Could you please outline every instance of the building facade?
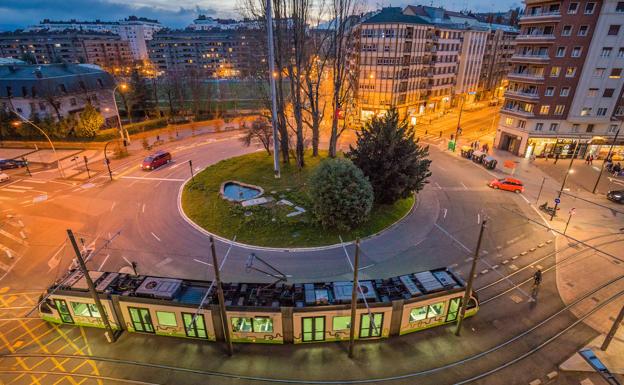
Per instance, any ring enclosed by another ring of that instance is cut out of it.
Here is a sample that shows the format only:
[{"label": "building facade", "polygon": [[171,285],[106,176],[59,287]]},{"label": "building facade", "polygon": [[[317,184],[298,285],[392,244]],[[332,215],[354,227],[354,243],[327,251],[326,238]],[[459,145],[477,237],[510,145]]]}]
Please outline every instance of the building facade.
[{"label": "building facade", "polygon": [[92,104],[102,115],[109,126],[117,125],[117,119],[114,95],[115,81],[109,73],[94,65],[80,64],[54,64],[42,65],[9,64],[0,66],[0,108],[6,112],[15,112],[28,119],[37,119],[51,118],[57,120],[59,116],[64,117],[81,112],[87,104]]},{"label": "building facade", "polygon": [[83,63],[94,64],[104,68],[110,68],[132,64],[133,60],[128,41],[121,40],[120,36],[109,33],[82,32],[76,31],[66,31],[64,32],[9,32],[0,34],[0,56],[21,59],[26,58],[36,64],[67,63],[79,64]]},{"label": "building facade", "polygon": [[247,77],[255,66],[253,47],[254,32],[247,30],[206,30],[202,31],[186,30],[164,30],[155,34],[153,39],[149,43],[149,57],[155,68],[159,71],[169,72],[194,70],[211,77],[224,78]]},{"label": "building facade", "polygon": [[490,29],[483,58],[483,63],[479,83],[479,94],[481,99],[502,98],[504,91],[508,86],[507,75],[511,70],[512,65],[510,60],[514,53],[515,49],[515,37],[519,34],[516,28],[504,25],[493,24],[489,24]]},{"label": "building facade", "polygon": [[358,117],[363,120],[385,111],[392,106],[398,109],[401,116],[415,119],[419,115],[446,110],[457,103],[458,99],[474,99],[479,87],[479,83],[489,30],[474,20],[473,25],[459,22],[468,16],[438,8],[419,6],[409,6],[404,9],[391,7],[383,9],[366,18],[354,28],[354,36],[350,50],[352,58],[350,68],[354,80]]},{"label": "building facade", "polygon": [[156,20],[133,16],[127,17],[129,18],[114,22],[102,21],[98,20],[92,21],[78,21],[73,19],[66,21],[56,21],[45,19],[37,25],[29,27],[26,31],[39,31],[60,32],[68,30],[87,31],[105,33],[112,33],[120,36],[122,40],[128,41],[132,55],[135,60],[144,60],[148,59],[147,45],[146,42],[152,39],[153,34],[163,28],[161,24]]},{"label": "building facade", "polygon": [[[605,156],[624,118],[623,82],[624,78],[624,2],[611,0],[597,1],[547,1],[527,0],[524,14],[520,20],[521,31],[516,40],[516,49],[512,59],[513,67],[508,76],[509,82],[495,140],[495,146],[521,156],[570,156],[573,152],[582,157],[588,155]],[[623,152],[622,141],[618,141],[616,151]]]},{"label": "building facade", "polygon": [[253,22],[247,21],[242,21],[231,19],[224,19],[214,18],[203,15],[199,15],[187,28],[198,31],[219,30],[227,30],[246,29],[253,28],[258,24]]}]

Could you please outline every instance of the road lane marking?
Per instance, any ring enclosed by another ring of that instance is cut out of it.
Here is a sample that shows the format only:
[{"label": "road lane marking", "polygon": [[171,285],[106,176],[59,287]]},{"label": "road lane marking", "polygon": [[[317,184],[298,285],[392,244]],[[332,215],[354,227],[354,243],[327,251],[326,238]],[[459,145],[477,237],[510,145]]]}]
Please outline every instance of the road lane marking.
[{"label": "road lane marking", "polygon": [[3,188],[2,191],[9,192],[19,193],[23,193],[27,191],[25,190],[17,190],[9,188]]},{"label": "road lane marking", "polygon": [[56,267],[59,263],[61,258],[56,258],[60,252],[64,250],[66,245],[65,242],[54,254],[49,260],[48,263],[47,263],[50,269],[48,270],[50,271]]},{"label": "road lane marking", "polygon": [[144,203],[143,202],[142,208],[142,212],[145,213],[146,204]]},{"label": "road lane marking", "polygon": [[166,258],[155,265],[158,269],[159,268],[173,261],[171,258],[168,257]]},{"label": "road lane marking", "polygon": [[459,183],[463,186],[463,188],[466,190],[468,190],[468,187],[462,182]]},{"label": "road lane marking", "polygon": [[444,211],[443,218],[445,219],[447,215],[448,210],[445,208]]},{"label": "road lane marking", "polygon": [[113,211],[117,203],[118,202],[113,202],[110,209],[111,213]]},{"label": "road lane marking", "polygon": [[13,185],[12,184],[11,188],[19,189],[30,190],[35,188],[30,186]]},{"label": "road lane marking", "polygon": [[110,254],[107,254],[103,261],[100,265],[98,269],[98,271],[101,271],[103,267],[109,258],[110,256]]},{"label": "road lane marking", "polygon": [[151,234],[154,238],[160,242],[161,242],[161,240],[157,235],[152,232],[151,233]]},{"label": "road lane marking", "polygon": [[0,229],[0,234],[22,245],[26,244],[25,243],[23,240],[8,232],[4,230]]},{"label": "road lane marking", "polygon": [[437,188],[441,190],[443,188],[436,182],[433,183],[435,184]]},{"label": "road lane marking", "polygon": [[43,181],[31,179],[23,179],[22,182],[30,183],[43,184],[47,183],[47,181]]},{"label": "road lane marking", "polygon": [[165,181],[180,182],[184,182],[185,180],[186,179],[172,178],[167,178],[147,177],[138,177],[128,176],[124,176],[120,178],[123,179],[132,179],[136,180],[155,181]]},{"label": "road lane marking", "polygon": [[477,224],[480,224],[481,222],[481,218],[479,213],[477,213]]},{"label": "road lane marking", "polygon": [[195,261],[202,264],[209,266],[213,266],[212,264],[198,259],[192,259]]}]

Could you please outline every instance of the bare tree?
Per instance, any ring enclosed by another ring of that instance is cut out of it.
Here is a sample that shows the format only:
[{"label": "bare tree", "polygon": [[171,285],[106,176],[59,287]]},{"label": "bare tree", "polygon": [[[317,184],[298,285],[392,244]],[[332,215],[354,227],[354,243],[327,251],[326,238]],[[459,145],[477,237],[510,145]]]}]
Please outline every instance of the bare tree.
[{"label": "bare tree", "polygon": [[331,27],[330,31],[331,37],[330,46],[330,50],[332,57],[332,105],[333,109],[331,130],[329,144],[329,156],[335,157],[337,152],[337,143],[340,136],[347,127],[345,119],[339,128],[339,112],[346,107],[346,102],[352,95],[352,82],[349,81],[348,66],[348,55],[347,44],[351,33],[354,17],[356,5],[355,0],[332,0],[330,7]]},{"label": "bare tree", "polygon": [[250,146],[253,141],[256,140],[260,141],[264,148],[267,152],[269,156],[272,154],[271,149],[272,140],[273,136],[272,131],[272,127],[266,119],[258,118],[252,122],[250,127],[247,130],[241,140],[246,146]]}]

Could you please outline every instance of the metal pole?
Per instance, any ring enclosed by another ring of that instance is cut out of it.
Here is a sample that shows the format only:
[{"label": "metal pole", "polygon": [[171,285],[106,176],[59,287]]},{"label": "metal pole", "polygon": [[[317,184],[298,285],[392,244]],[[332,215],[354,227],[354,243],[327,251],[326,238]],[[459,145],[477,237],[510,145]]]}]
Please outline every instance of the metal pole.
[{"label": "metal pole", "polygon": [[113,90],[113,104],[114,104],[118,122],[119,126],[120,134],[122,141],[124,144],[124,146],[127,146],[127,144],[130,144],[130,139],[129,134],[126,133],[126,137],[124,137],[124,131],[120,117],[118,108],[117,103],[115,97],[115,92],[119,86],[120,85],[116,85]]},{"label": "metal pole", "polygon": [[107,146],[113,141],[110,141],[105,144],[104,151],[105,162],[108,170],[109,175],[111,182],[113,179],[112,172],[110,166],[110,160],[108,159],[106,149],[107,151]]},{"label": "metal pole", "polygon": [[461,328],[466,309],[467,304],[470,298],[471,293],[475,276],[476,267],[483,236],[484,230],[488,219],[484,219],[481,224],[481,228],[479,234],[478,240],[471,268],[470,273],[461,305],[459,315],[457,321],[457,325],[455,333],[456,336],[460,336]]},{"label": "metal pole", "polygon": [[[562,194],[564,188],[569,175],[576,155],[576,151],[580,142],[576,142],[575,146],[572,152],[571,159],[567,170],[565,175],[560,189],[558,193],[558,198],[560,198]],[[555,202],[555,204],[550,220],[552,221],[556,213],[558,207],[558,203]]]},{"label": "metal pole", "polygon": [[192,180],[193,182],[194,180],[194,175],[193,171],[192,160],[189,159],[189,164]]},{"label": "metal pole", "polygon": [[279,151],[279,146],[277,124],[278,124],[277,115],[276,85],[275,78],[274,42],[273,35],[272,0],[267,0],[266,5],[266,11],[269,58],[269,75],[271,92],[272,108],[273,145],[274,149],[274,172],[275,178],[280,178]]},{"label": "metal pole", "polygon": [[83,274],[89,290],[104,324],[106,331],[107,340],[112,343],[115,342],[116,338],[115,334],[110,324],[107,313],[106,313],[104,308],[96,291],[95,286],[91,278],[75,238],[71,229],[67,229],[67,233],[75,252],[79,267]]},{"label": "metal pole", "polygon": [[614,337],[620,325],[624,319],[624,306],[623,306],[617,318],[615,319],[613,324],[611,328],[601,346],[601,350],[605,351],[606,350],[607,350],[609,345],[611,341]]},{"label": "metal pole", "polygon": [[[620,132],[620,128],[619,127],[618,129],[611,145],[605,161],[603,161],[600,171],[594,186],[591,193],[595,194],[601,178],[601,176],[603,172],[605,164],[607,159],[609,159],[612,153],[613,148],[616,142]],[[620,127],[621,127],[622,123],[620,123]]]},{"label": "metal pole", "polygon": [[543,177],[543,180],[540,187],[536,201],[536,205],[537,204],[539,203],[539,199],[541,195],[542,191],[546,178],[547,177]]},{"label": "metal pole", "polygon": [[354,273],[352,290],[351,307],[350,334],[349,352],[348,353],[349,358],[353,358],[354,353],[355,333],[356,316],[357,300],[358,295],[357,291],[359,286],[358,282],[359,260],[359,239],[356,239],[355,247],[354,268],[353,275]]},{"label": "metal pole", "polygon": [[563,235],[565,235],[569,224],[572,216],[573,215],[572,211],[570,211],[568,220],[567,220],[565,228],[564,227]]},{"label": "metal pole", "polygon": [[228,355],[231,356],[233,352],[233,348],[230,336],[229,327],[227,319],[224,296],[221,283],[220,277],[219,266],[217,260],[215,248],[214,240],[212,236],[210,236],[211,249],[216,286],[220,311],[220,316],[222,323],[222,327],[228,351]]},{"label": "metal pole", "polygon": [[22,121],[30,124],[37,129],[45,136],[48,141],[57,160],[57,166],[59,170],[59,172],[62,178],[65,178],[64,172],[61,163],[61,161],[52,142],[50,138],[45,132],[44,130],[43,130],[31,121],[20,114],[14,109],[12,105],[10,105],[12,110],[15,115],[19,117]]},{"label": "metal pole", "polygon": [[88,174],[88,179],[90,179],[91,178],[90,173],[90,171],[88,165],[88,160],[86,156],[83,156],[83,158],[85,165],[86,170]]},{"label": "metal pole", "polygon": [[32,177],[32,174],[29,168],[28,161],[24,158],[26,157],[22,157],[22,160],[25,164],[26,169],[28,174]]},{"label": "metal pole", "polygon": [[455,137],[455,141],[454,152],[458,144],[458,139],[460,132],[460,128],[461,118],[465,101],[465,98],[462,94],[462,102],[460,108],[458,120]]}]

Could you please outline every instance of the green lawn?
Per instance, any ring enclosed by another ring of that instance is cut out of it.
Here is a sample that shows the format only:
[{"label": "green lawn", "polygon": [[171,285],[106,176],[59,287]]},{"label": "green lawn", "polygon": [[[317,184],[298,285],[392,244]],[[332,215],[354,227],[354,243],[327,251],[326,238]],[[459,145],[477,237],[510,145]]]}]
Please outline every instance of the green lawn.
[{"label": "green lawn", "polygon": [[298,216],[287,218],[286,214],[293,211],[292,207],[280,205],[268,205],[243,208],[238,204],[229,202],[219,197],[220,184],[229,179],[260,186],[265,190],[264,197],[272,197],[276,200],[286,199],[308,210],[310,206],[306,183],[309,174],[325,156],[314,158],[310,155],[305,156],[306,166],[300,172],[294,164],[288,166],[282,165],[281,179],[274,179],[272,158],[265,151],[250,154],[222,161],[208,168],[195,176],[195,182],[189,182],[185,188],[182,197],[182,206],[189,218],[210,232],[231,239],[236,235],[236,241],[261,246],[284,247],[306,247],[334,244],[339,242],[338,234],[346,241],[376,233],[389,226],[404,216],[412,206],[415,199],[411,198],[401,200],[392,205],[380,205],[374,206],[369,220],[350,232],[340,233],[333,229],[324,229],[315,222],[310,211]]}]

